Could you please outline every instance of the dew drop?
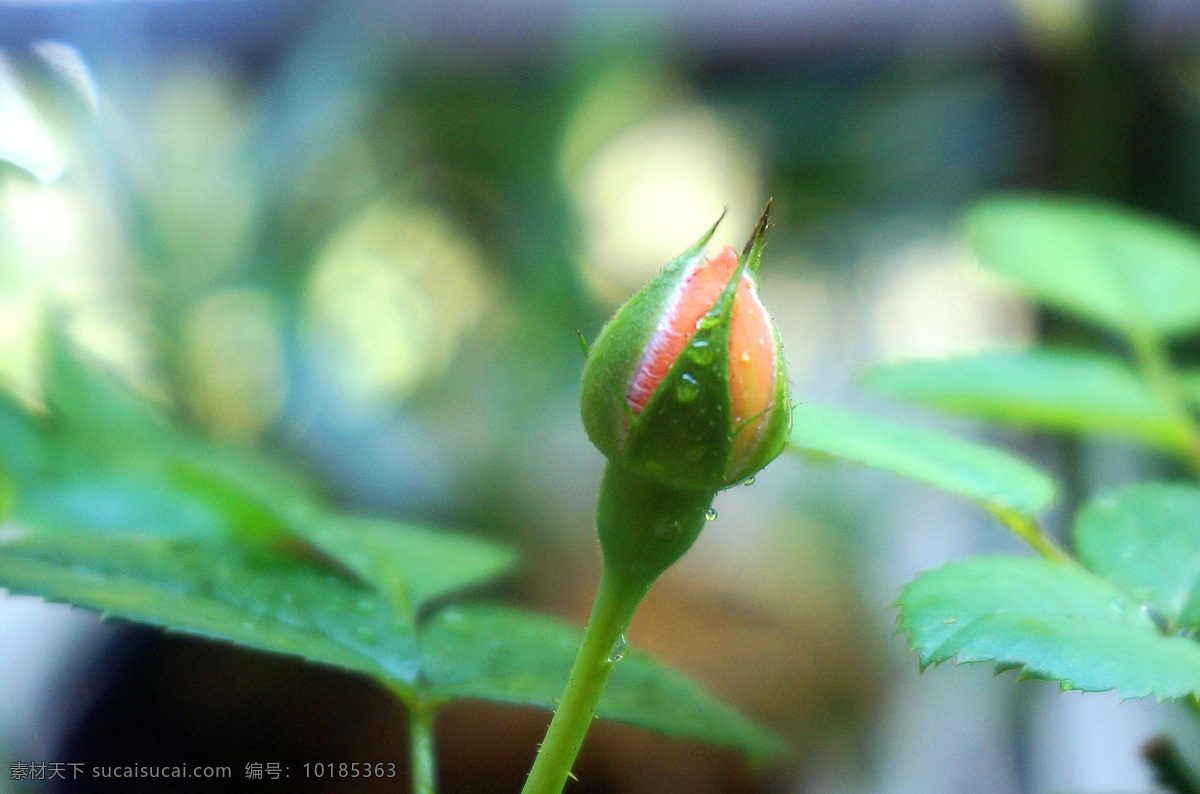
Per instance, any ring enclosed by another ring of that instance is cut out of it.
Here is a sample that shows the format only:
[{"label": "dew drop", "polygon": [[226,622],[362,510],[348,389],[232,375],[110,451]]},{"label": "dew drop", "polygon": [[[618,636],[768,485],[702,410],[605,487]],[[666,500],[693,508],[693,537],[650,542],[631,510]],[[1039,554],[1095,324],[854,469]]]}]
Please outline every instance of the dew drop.
[{"label": "dew drop", "polygon": [[716,519],[718,515],[717,511],[713,508],[709,508],[706,512],[705,516],[708,521],[712,521]]},{"label": "dew drop", "polygon": [[741,354],[740,357],[743,362],[749,362],[751,358],[751,354],[748,350],[744,350]]},{"label": "dew drop", "polygon": [[713,349],[706,340],[696,340],[690,347],[688,351],[689,358],[694,362],[700,365],[705,366],[711,363],[713,359]]},{"label": "dew drop", "polygon": [[695,378],[686,373],[681,375],[680,382],[676,387],[676,396],[679,402],[685,403],[694,401],[699,395],[699,385]]},{"label": "dew drop", "polygon": [[753,476],[752,476],[744,480],[742,484],[745,486],[749,486],[754,484],[757,479]]},{"label": "dew drop", "polygon": [[611,650],[607,660],[609,663],[614,664],[620,661],[626,656],[628,648],[627,642],[623,633],[617,639]]}]

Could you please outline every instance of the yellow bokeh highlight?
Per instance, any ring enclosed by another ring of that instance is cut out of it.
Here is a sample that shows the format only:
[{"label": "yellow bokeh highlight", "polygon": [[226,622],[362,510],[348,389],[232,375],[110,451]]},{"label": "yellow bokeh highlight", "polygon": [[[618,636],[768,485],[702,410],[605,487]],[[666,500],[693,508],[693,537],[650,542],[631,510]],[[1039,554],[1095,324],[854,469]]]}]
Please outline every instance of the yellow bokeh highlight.
[{"label": "yellow bokeh highlight", "polygon": [[761,211],[762,193],[761,163],[754,149],[737,128],[705,105],[681,104],[626,128],[598,149],[573,175],[568,183],[583,224],[585,248],[582,267],[584,279],[600,299],[613,305],[620,302],[695,240],[727,209],[728,213],[709,249],[714,253],[724,244],[740,249]]},{"label": "yellow bokeh highlight", "polygon": [[286,358],[282,340],[282,310],[272,293],[256,289],[227,289],[204,297],[190,310],[183,332],[183,343],[188,364],[188,399],[192,415],[215,436],[238,439],[252,439],[275,419],[283,405],[287,386]]},{"label": "yellow bokeh highlight", "polygon": [[328,378],[341,397],[362,406],[406,397],[423,383],[445,371],[464,336],[482,317],[493,293],[477,247],[438,209],[387,199],[373,205],[334,234],[321,251],[306,294],[307,334],[310,348],[322,373]]}]

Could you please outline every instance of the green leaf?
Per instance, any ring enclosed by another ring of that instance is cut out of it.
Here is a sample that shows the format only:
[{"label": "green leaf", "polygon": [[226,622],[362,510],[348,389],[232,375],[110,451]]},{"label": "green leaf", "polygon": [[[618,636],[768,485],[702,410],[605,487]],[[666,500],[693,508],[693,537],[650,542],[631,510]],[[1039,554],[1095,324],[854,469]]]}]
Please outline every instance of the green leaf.
[{"label": "green leaf", "polygon": [[998,670],[1021,668],[1021,677],[1059,681],[1061,688],[1088,691],[1115,690],[1123,697],[1177,698],[1200,693],[1200,645],[1189,639],[1162,636],[1141,607],[1112,584],[1075,566],[1036,559],[1009,557],[983,557],[953,562],[918,576],[903,589],[897,604],[900,609],[899,629],[909,633],[912,649],[917,653],[923,667],[957,657],[960,663],[994,662]]},{"label": "green leaf", "polygon": [[[511,554],[483,541],[366,519],[337,519],[304,528],[306,535],[350,564],[366,581],[388,587],[386,594],[334,571],[314,567],[304,559],[248,557],[243,546],[205,541],[26,530],[10,523],[0,541],[0,584],[15,594],[28,594],[96,610],[109,617],[134,621],[269,652],[292,655],[374,677],[404,696],[436,701],[465,697],[548,707],[562,691],[581,633],[551,619],[500,607],[450,607],[439,612],[417,632],[413,613],[422,602],[498,573],[511,562]],[[784,752],[782,740],[711,698],[686,679],[636,655],[620,664],[600,708],[600,714],[663,733],[739,750],[763,760]]]},{"label": "green leaf", "polygon": [[[438,698],[472,698],[553,708],[562,692],[583,634],[576,629],[552,618],[496,606],[454,605],[436,614],[420,629],[420,651],[432,695]],[[787,742],[776,734],[756,724],[704,692],[699,685],[640,654],[632,653],[616,664],[596,711],[599,716],[643,727],[657,733],[735,749],[760,762],[787,754]]]},{"label": "green leaf", "polygon": [[[512,551],[485,540],[377,519],[327,514],[302,480],[253,456],[200,441],[170,428],[119,384],[95,377],[71,356],[59,356],[50,427],[40,428],[14,413],[15,448],[32,438],[70,449],[71,463],[32,473],[14,519],[0,531],[0,588],[97,610],[104,614],[270,652],[294,655],[375,677],[404,698],[441,699],[468,695],[430,687],[449,667],[435,656],[419,654],[417,620],[422,606],[507,571],[516,559]],[[765,756],[778,749],[778,738],[702,694],[693,684],[640,659],[616,679],[611,714],[655,728]],[[476,651],[494,660],[497,649],[509,671],[531,663],[530,687],[489,698],[548,706],[563,685],[579,636],[568,633],[571,645],[565,657],[557,645],[562,636],[540,630],[512,636],[476,637]],[[515,626],[543,627],[544,619],[510,610],[495,610]],[[660,713],[651,719],[635,714],[639,697]],[[553,677],[539,680],[545,660],[555,660]],[[430,643],[436,650],[438,619],[433,620]],[[0,442],[7,425],[0,410]],[[644,677],[621,684],[640,670]],[[478,682],[480,692],[496,683]]]},{"label": "green leaf", "polygon": [[976,416],[1008,424],[1073,433],[1102,433],[1178,452],[1184,447],[1187,430],[1139,376],[1118,360],[1101,354],[1040,349],[1023,352],[998,352],[928,361],[915,361],[871,368],[864,381],[871,389],[952,412]]},{"label": "green leaf", "polygon": [[412,617],[395,612],[386,599],[346,578],[296,562],[278,560],[273,564],[248,558],[234,545],[172,540],[130,539],[81,533],[70,534],[23,532],[12,524],[0,549],[0,584],[14,594],[28,594],[96,610],[109,617],[120,618],[272,652],[288,654],[366,674],[397,685],[412,685],[418,673]]},{"label": "green leaf", "polygon": [[1131,334],[1176,334],[1200,327],[1200,242],[1193,233],[1175,224],[1112,205],[1083,200],[1020,197],[988,200],[975,207],[965,218],[969,238],[983,265],[1015,280],[1040,299],[1084,317]]},{"label": "green leaf", "polygon": [[1055,484],[1046,474],[1014,456],[982,445],[939,432],[911,427],[880,419],[809,404],[800,404],[793,411],[792,449],[860,464],[916,480],[981,502],[986,505],[1031,516],[1046,508],[1055,498]]},{"label": "green leaf", "polygon": [[512,549],[479,538],[377,519],[351,516],[320,515],[299,523],[298,530],[313,544],[401,605],[416,609],[429,600],[494,578],[508,571],[516,562],[516,554]]},{"label": "green leaf", "polygon": [[[376,520],[331,516],[313,517],[303,526],[304,536],[350,570],[352,576],[304,557],[247,550],[202,521],[212,515],[186,513],[197,506],[137,483],[95,481],[35,491],[0,549],[0,587],[92,608],[109,615],[281,653],[288,653],[412,685],[416,662],[413,635],[417,609],[425,602],[502,573],[514,562],[512,551],[479,539]],[[179,522],[169,527],[154,526],[155,519]]]},{"label": "green leaf", "polygon": [[1121,586],[1136,600],[1154,608],[1173,626],[1200,627],[1200,603],[1196,603],[1200,581],[1200,489],[1184,484],[1149,483],[1130,486],[1095,498],[1078,514],[1075,527],[1075,544],[1082,562],[1091,570]]}]

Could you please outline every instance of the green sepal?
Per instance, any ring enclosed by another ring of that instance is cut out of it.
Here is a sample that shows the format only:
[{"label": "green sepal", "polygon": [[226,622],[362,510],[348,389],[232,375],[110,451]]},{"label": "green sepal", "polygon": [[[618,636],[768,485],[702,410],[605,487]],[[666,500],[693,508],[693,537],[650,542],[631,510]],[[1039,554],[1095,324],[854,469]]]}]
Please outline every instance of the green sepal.
[{"label": "green sepal", "polygon": [[770,216],[773,206],[773,197],[767,201],[762,214],[744,248],[740,258],[744,260],[751,275],[756,276],[760,267],[762,251],[765,244],[765,236],[770,223]]},{"label": "green sepal", "polygon": [[691,246],[669,263],[649,282],[623,305],[603,328],[591,348],[583,370],[581,389],[581,415],[585,429],[592,443],[607,457],[619,456],[633,419],[626,400],[626,392],[644,350],[654,332],[675,289],[692,264],[700,257],[724,216]]},{"label": "green sepal", "polygon": [[726,469],[732,453],[731,404],[729,392],[729,332],[736,291],[748,260],[743,258],[710,310],[703,315],[694,334],[657,387],[643,410],[632,422],[623,455],[624,464],[645,476],[677,487],[714,492],[727,485]]},{"label": "green sepal", "polygon": [[621,590],[638,600],[658,577],[689,549],[706,523],[715,492],[678,488],[643,476],[615,460],[609,460],[600,487],[597,509],[597,527],[604,560],[605,572],[621,584]]}]

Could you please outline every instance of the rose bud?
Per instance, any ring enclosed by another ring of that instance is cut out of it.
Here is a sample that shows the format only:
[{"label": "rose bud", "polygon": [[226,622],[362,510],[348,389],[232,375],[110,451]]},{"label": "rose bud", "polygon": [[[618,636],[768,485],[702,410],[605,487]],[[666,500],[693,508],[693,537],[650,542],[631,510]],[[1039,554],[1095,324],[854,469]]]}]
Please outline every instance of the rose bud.
[{"label": "rose bud", "polygon": [[601,332],[589,354],[582,378],[581,414],[589,437],[605,456],[648,479],[677,488],[713,492],[747,479],[776,457],[787,444],[791,414],[785,365],[777,332],[757,294],[756,276],[769,214],[769,204],[741,258],[728,246],[708,260],[703,251],[717,225],[666,267],[618,310]]}]

